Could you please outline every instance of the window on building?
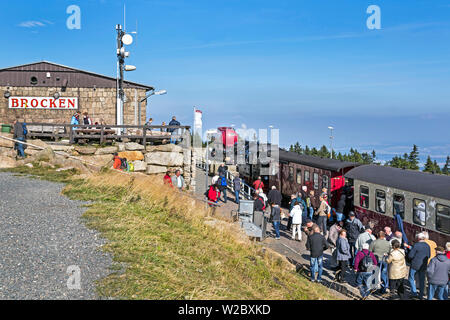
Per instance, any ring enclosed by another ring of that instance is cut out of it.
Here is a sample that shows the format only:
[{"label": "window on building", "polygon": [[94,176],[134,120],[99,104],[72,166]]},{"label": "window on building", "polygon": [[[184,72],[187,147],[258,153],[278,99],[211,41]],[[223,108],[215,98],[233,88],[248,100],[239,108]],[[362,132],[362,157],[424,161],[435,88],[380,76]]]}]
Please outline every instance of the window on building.
[{"label": "window on building", "polygon": [[385,213],[386,211],[386,194],[384,191],[380,190],[376,190],[376,211],[380,213]]},{"label": "window on building", "polygon": [[314,189],[318,189],[319,187],[319,177],[318,173],[313,173],[313,179]]},{"label": "window on building", "polygon": [[291,166],[289,166],[289,174],[288,179],[289,181],[293,181],[294,177],[294,168]]},{"label": "window on building", "polygon": [[297,169],[296,174],[296,180],[297,184],[301,185],[302,181],[301,180],[302,176],[301,175],[301,169]]},{"label": "window on building", "polygon": [[436,208],[436,228],[438,231],[450,234],[450,207],[438,204]]},{"label": "window on building", "polygon": [[32,85],[36,85],[38,82],[38,81],[37,77],[33,76],[32,76],[30,80],[30,82]]},{"label": "window on building", "polygon": [[405,219],[405,199],[403,195],[394,194],[393,197],[393,214],[394,216],[398,213],[402,219]]},{"label": "window on building", "polygon": [[310,180],[310,172],[306,170],[304,172],[304,180],[305,182],[309,182]]},{"label": "window on building", "polygon": [[329,177],[327,175],[323,175],[322,178],[322,188],[325,188],[329,189]]},{"label": "window on building", "polygon": [[364,208],[368,208],[369,206],[369,188],[364,186],[361,186],[360,189],[360,206]]},{"label": "window on building", "polygon": [[426,225],[426,204],[424,200],[417,199],[413,199],[413,222],[419,225],[424,226]]}]

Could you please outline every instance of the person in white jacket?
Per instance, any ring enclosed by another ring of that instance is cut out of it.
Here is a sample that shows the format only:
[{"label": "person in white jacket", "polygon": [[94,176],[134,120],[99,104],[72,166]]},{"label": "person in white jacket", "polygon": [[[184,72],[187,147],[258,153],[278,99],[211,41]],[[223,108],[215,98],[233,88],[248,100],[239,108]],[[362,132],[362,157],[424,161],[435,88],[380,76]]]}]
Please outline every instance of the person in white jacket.
[{"label": "person in white jacket", "polygon": [[292,218],[292,239],[295,240],[296,233],[298,234],[298,238],[300,242],[302,239],[301,227],[302,221],[302,210],[299,204],[298,203],[294,205],[294,206],[290,213],[290,215]]}]

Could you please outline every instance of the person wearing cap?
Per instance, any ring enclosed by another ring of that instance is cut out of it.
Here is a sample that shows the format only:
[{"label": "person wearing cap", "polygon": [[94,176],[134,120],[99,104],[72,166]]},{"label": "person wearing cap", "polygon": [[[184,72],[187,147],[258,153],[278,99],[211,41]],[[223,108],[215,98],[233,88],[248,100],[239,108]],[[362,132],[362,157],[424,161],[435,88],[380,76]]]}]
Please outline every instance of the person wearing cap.
[{"label": "person wearing cap", "polygon": [[373,274],[369,271],[362,268],[361,262],[363,262],[364,256],[368,256],[371,258],[373,266],[377,266],[377,262],[375,257],[372,252],[369,251],[369,243],[364,243],[360,251],[355,255],[354,269],[357,274],[356,285],[361,293],[362,299],[365,299],[370,293],[368,282],[369,277]]},{"label": "person wearing cap", "polygon": [[445,291],[449,289],[447,287],[450,268],[450,260],[447,258],[444,247],[439,246],[435,248],[436,256],[432,258],[427,268],[428,286],[428,300],[433,300],[435,293],[437,293],[437,298],[440,300],[444,300],[445,295]]},{"label": "person wearing cap", "polygon": [[356,217],[354,212],[350,210],[349,214],[349,218],[347,219],[344,227],[347,231],[347,236],[350,247],[350,252],[352,257],[351,264],[353,264],[356,253],[356,242],[361,232],[363,232],[364,228],[360,220]]}]

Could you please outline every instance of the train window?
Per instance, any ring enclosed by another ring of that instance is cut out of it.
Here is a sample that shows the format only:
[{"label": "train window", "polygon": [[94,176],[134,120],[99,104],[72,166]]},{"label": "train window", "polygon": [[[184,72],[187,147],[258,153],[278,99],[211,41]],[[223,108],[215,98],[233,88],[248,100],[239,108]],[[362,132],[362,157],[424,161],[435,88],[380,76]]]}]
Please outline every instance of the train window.
[{"label": "train window", "polygon": [[328,189],[329,187],[329,177],[327,175],[323,175],[322,180],[322,188],[324,188]]},{"label": "train window", "polygon": [[436,208],[437,212],[436,217],[436,228],[438,231],[450,234],[450,207],[438,204]]},{"label": "train window", "polygon": [[318,173],[313,173],[313,177],[314,189],[318,189],[319,187],[319,177]]},{"label": "train window", "polygon": [[369,206],[369,188],[364,186],[361,186],[360,189],[360,203],[361,207],[366,208],[370,207]]},{"label": "train window", "polygon": [[386,194],[384,191],[380,190],[376,190],[376,211],[380,213],[385,213],[386,211]]},{"label": "train window", "polygon": [[405,200],[404,196],[396,194],[394,194],[393,197],[393,214],[394,216],[398,213],[402,219],[405,219]]},{"label": "train window", "polygon": [[302,182],[301,181],[302,176],[301,175],[301,169],[297,169],[296,174],[296,180],[297,184],[300,184],[300,186]]},{"label": "train window", "polygon": [[290,166],[289,167],[289,174],[288,179],[289,181],[293,181],[294,177],[294,168]]},{"label": "train window", "polygon": [[419,225],[424,226],[426,225],[426,205],[425,201],[418,199],[413,199],[413,222]]},{"label": "train window", "polygon": [[304,172],[304,180],[305,182],[309,182],[310,180],[310,172],[306,170]]}]

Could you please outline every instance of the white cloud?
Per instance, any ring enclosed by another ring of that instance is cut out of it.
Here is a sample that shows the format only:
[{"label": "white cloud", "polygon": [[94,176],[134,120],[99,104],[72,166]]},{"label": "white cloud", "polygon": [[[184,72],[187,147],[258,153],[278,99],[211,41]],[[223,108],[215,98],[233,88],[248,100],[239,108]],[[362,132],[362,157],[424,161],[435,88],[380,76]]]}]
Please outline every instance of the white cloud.
[{"label": "white cloud", "polygon": [[53,22],[46,20],[42,20],[44,21],[26,21],[22,22],[17,26],[21,27],[30,28],[39,27],[43,27],[50,24],[53,24]]}]

